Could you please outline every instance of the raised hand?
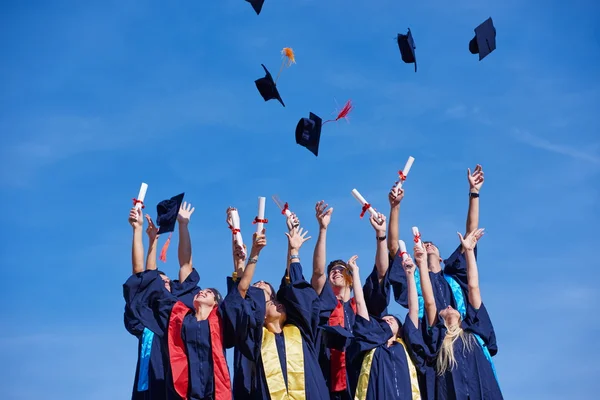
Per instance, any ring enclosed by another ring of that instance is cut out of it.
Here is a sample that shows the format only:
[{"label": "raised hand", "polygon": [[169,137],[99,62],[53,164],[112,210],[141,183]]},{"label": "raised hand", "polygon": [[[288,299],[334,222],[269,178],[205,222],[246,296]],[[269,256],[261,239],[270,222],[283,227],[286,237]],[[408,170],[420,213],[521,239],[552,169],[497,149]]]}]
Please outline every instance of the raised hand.
[{"label": "raised hand", "polygon": [[145,217],[148,224],[147,229],[146,227],[146,232],[149,238],[150,242],[153,242],[159,236],[158,234],[158,230],[159,230],[154,223],[150,215],[146,213]]},{"label": "raised hand", "polygon": [[312,238],[306,236],[309,232],[300,227],[293,227],[289,233],[285,233],[288,239],[289,244],[290,248],[295,250],[299,250],[305,242]]},{"label": "raised hand", "polygon": [[234,242],[234,250],[233,248],[234,255],[234,259],[236,263],[239,261],[243,261],[246,259],[245,244],[244,247],[240,246],[236,239]]},{"label": "raised hand", "polygon": [[376,230],[377,236],[382,237],[380,236],[385,236],[386,232],[386,218],[384,214],[378,213],[376,216],[370,215],[370,222],[374,229]]},{"label": "raised hand", "polygon": [[316,216],[317,220],[321,229],[326,229],[330,222],[331,216],[333,211],[333,207],[327,209],[328,205],[322,200],[317,202],[315,206]]},{"label": "raised hand", "polygon": [[262,232],[260,234],[258,233],[254,233],[253,236],[253,242],[251,251],[251,255],[256,257],[267,244],[266,233],[266,228],[263,228]]},{"label": "raised hand", "polygon": [[405,259],[403,259],[402,264],[403,267],[407,275],[415,273],[414,272],[415,268],[415,264],[410,256],[411,255],[406,255]]},{"label": "raised hand", "polygon": [[467,175],[470,187],[470,191],[474,193],[478,193],[483,185],[484,179],[484,175],[481,164],[477,164],[473,172],[468,168]]},{"label": "raised hand", "polygon": [[192,207],[191,203],[183,202],[180,207],[179,212],[177,218],[178,223],[181,224],[185,224],[189,223],[190,218],[196,208]]},{"label": "raised hand", "polygon": [[388,199],[391,207],[395,207],[399,205],[402,200],[404,196],[404,189],[401,188],[399,189],[396,188],[397,181],[391,189],[388,195]]},{"label": "raised hand", "polygon": [[295,213],[291,213],[291,215],[286,218],[286,224],[288,228],[289,232],[290,231],[294,228],[298,227],[300,224],[300,222],[298,218]]},{"label": "raised hand", "polygon": [[413,249],[415,260],[419,265],[427,265],[427,256],[429,253],[424,249],[421,246],[415,245]]},{"label": "raised hand", "polygon": [[352,274],[352,276],[358,276],[359,268],[356,262],[357,258],[358,260],[358,255],[354,255],[348,260],[347,265],[349,269]]},{"label": "raised hand", "polygon": [[460,232],[457,232],[463,248],[466,251],[470,251],[474,249],[478,241],[484,234],[484,228],[481,228],[469,233],[465,238]]},{"label": "raised hand", "polygon": [[140,209],[133,207],[130,211],[129,215],[128,220],[131,226],[135,229],[139,229],[143,228],[143,214],[140,207]]}]

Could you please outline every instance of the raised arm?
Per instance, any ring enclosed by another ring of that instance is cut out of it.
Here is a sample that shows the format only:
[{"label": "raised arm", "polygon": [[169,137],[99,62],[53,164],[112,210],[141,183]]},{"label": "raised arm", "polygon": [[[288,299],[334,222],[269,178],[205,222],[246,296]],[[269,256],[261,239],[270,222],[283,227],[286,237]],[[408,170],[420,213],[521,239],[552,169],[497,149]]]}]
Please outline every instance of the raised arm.
[{"label": "raised arm", "polygon": [[195,209],[190,203],[184,202],[181,205],[177,218],[179,229],[178,257],[180,266],[179,275],[179,281],[183,283],[193,270],[191,241],[188,227],[191,216]]},{"label": "raised arm", "polygon": [[128,220],[133,229],[132,254],[132,274],[134,275],[138,273],[143,272],[144,268],[143,261],[144,256],[143,241],[143,215],[141,209],[136,209],[134,206],[130,211]]},{"label": "raised arm", "polygon": [[484,181],[484,174],[481,165],[477,164],[472,174],[470,169],[467,170],[467,176],[470,188],[469,195],[469,205],[467,217],[465,236],[478,229],[479,221],[479,193]]},{"label": "raised arm", "polygon": [[[233,257],[234,277],[241,278],[245,269],[245,263],[246,257],[245,246],[244,244],[244,248],[238,245],[234,235],[232,235],[232,253]],[[226,222],[229,227],[233,226],[231,211],[235,208],[228,207],[226,214],[227,215]]]},{"label": "raised arm", "polygon": [[385,240],[386,238],[386,217],[382,214],[378,214],[377,218],[371,214],[370,219],[371,224],[375,231],[376,237],[376,246],[377,244],[375,262],[378,275],[379,282],[381,282],[385,276],[389,267],[389,258],[388,251]]},{"label": "raised arm", "polygon": [[433,326],[437,321],[437,308],[431,282],[429,272],[427,260],[427,252],[421,247],[415,244],[414,251],[416,263],[419,270],[422,294],[424,302],[424,306],[429,326]]},{"label": "raised arm", "polygon": [[316,203],[315,208],[317,220],[319,224],[319,232],[313,255],[313,271],[311,279],[311,284],[315,291],[320,295],[328,277],[325,270],[327,262],[326,255],[326,248],[327,230],[333,210],[333,208],[327,209],[328,205],[323,200]]},{"label": "raised arm", "polygon": [[408,316],[414,325],[418,329],[419,325],[418,321],[419,313],[419,304],[417,291],[416,282],[414,274],[415,269],[415,265],[411,257],[407,255],[405,260],[403,260],[402,265],[404,269],[407,279],[407,286],[408,308],[409,309]]},{"label": "raised arm", "polygon": [[158,228],[157,228],[149,214],[146,214],[145,216],[149,226],[145,229],[148,236],[149,241],[149,245],[146,260],[146,270],[157,270],[157,261],[156,263],[158,240]]},{"label": "raised arm", "polygon": [[478,272],[477,264],[474,251],[475,246],[484,233],[484,229],[478,229],[475,231],[470,233],[464,238],[460,232],[457,232],[463,248],[465,252],[466,263],[467,267],[467,275],[469,292],[468,295],[470,305],[476,310],[480,308],[482,302],[479,285]]},{"label": "raised arm", "polygon": [[[267,245],[266,236],[266,229],[263,229],[261,234],[254,233],[253,238],[253,242],[248,263],[243,271],[242,276],[238,285],[238,290],[242,298],[245,298],[247,292],[251,284],[260,252]],[[241,247],[236,242],[235,245],[237,254],[233,256],[239,259],[243,256]]]},{"label": "raised arm", "polygon": [[389,193],[388,198],[390,205],[390,210],[387,239],[387,246],[390,255],[393,259],[399,250],[398,239],[399,241],[399,227],[400,203],[404,196],[404,189],[396,189],[396,183],[395,183]]},{"label": "raised arm", "polygon": [[363,318],[368,321],[369,319],[369,315],[364,295],[358,267],[356,261],[359,256],[355,255],[348,260],[347,264],[350,269],[352,273],[353,281],[354,299],[355,297],[357,315],[361,316]]}]

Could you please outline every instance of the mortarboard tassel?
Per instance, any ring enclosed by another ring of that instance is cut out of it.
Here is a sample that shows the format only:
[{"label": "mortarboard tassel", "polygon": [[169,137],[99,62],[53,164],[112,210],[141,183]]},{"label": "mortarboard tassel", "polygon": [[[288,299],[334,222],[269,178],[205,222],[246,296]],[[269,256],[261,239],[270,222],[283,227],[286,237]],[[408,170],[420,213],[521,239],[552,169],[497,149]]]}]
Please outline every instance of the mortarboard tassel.
[{"label": "mortarboard tassel", "polygon": [[329,122],[334,122],[339,120],[343,118],[347,119],[348,114],[352,111],[354,107],[353,106],[351,100],[348,100],[342,109],[334,120],[328,120],[323,123],[323,125]]},{"label": "mortarboard tassel", "polygon": [[277,76],[275,80],[275,84],[276,83],[287,62],[287,67],[291,67],[291,64],[295,64],[295,56],[294,52],[292,48],[291,48],[286,47],[282,49],[281,53],[283,56],[283,61]]},{"label": "mortarboard tassel", "polygon": [[166,256],[168,248],[169,247],[172,233],[170,233],[169,236],[166,241],[161,250],[160,256],[159,258],[162,262],[166,262]]}]

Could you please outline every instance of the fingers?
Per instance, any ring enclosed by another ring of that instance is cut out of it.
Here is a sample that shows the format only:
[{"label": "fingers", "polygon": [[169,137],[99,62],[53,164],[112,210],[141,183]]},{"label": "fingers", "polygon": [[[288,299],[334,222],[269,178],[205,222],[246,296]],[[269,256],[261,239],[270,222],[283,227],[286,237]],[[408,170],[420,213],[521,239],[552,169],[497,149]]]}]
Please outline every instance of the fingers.
[{"label": "fingers", "polygon": [[471,177],[471,171],[469,167],[467,170],[467,176],[468,178]]},{"label": "fingers", "polygon": [[459,238],[462,243],[464,240],[464,239],[463,235],[459,232],[457,232]]}]

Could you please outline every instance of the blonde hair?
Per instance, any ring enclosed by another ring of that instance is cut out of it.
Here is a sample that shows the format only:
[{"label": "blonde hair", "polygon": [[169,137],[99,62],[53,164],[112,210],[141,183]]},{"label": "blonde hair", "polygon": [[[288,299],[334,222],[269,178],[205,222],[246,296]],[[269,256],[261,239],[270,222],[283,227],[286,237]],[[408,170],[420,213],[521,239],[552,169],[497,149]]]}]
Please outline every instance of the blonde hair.
[{"label": "blonde hair", "polygon": [[443,375],[448,371],[452,371],[457,365],[454,350],[454,345],[459,336],[462,340],[463,346],[462,350],[464,354],[473,350],[474,342],[475,340],[472,334],[464,331],[461,326],[461,321],[460,318],[458,323],[452,326],[447,326],[446,321],[447,332],[436,360],[436,369],[439,376]]}]

